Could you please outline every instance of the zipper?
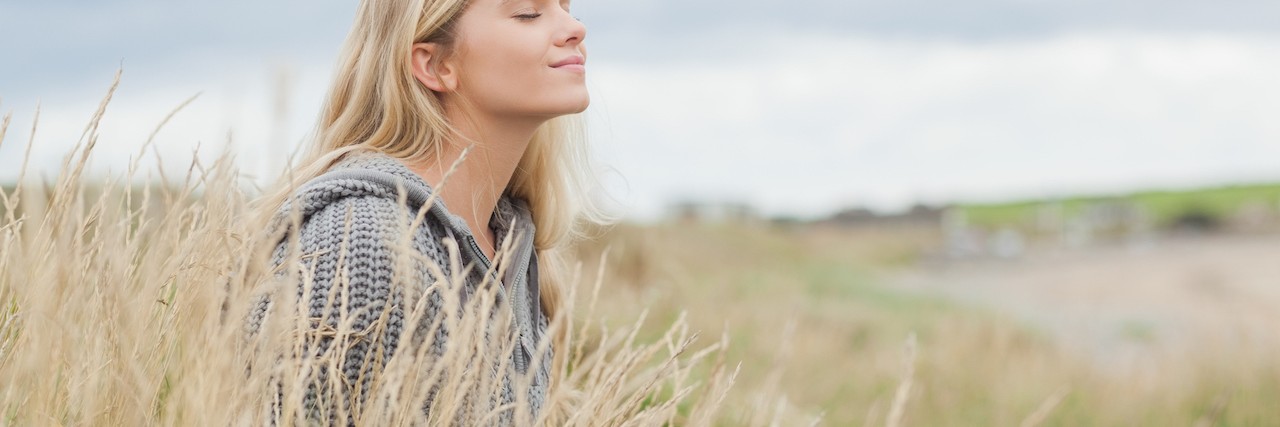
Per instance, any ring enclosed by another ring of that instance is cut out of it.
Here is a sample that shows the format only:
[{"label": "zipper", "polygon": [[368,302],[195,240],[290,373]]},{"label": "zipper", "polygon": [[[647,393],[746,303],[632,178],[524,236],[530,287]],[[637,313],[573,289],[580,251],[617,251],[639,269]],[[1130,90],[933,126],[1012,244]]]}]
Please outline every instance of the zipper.
[{"label": "zipper", "polygon": [[[514,288],[513,284],[504,283],[502,279],[497,276],[498,272],[493,269],[491,262],[481,249],[475,239],[473,235],[468,235],[467,239],[477,256],[481,261],[488,276],[494,280],[504,291],[501,296],[506,298],[509,305],[514,296]],[[514,319],[513,320],[518,322],[518,320]],[[514,311],[512,314],[515,315]]]},{"label": "zipper", "polygon": [[492,270],[492,266],[490,261],[483,251],[481,249],[475,239],[474,236],[468,235],[468,240],[473,250],[484,266],[485,271],[488,275],[501,283],[500,279],[496,277],[496,272],[489,274],[490,270]]},{"label": "zipper", "polygon": [[[512,315],[517,317],[514,320],[517,326],[516,337],[516,353],[514,356],[517,372],[523,373],[527,371],[528,366],[531,362],[532,356],[532,352],[527,342],[528,337],[520,324],[519,318],[519,314],[513,312]],[[467,239],[473,250],[484,265],[486,273],[492,269],[490,261],[480,248],[473,235],[468,235]],[[522,257],[521,266],[527,266],[530,256],[529,250]],[[507,292],[514,292],[514,286],[506,287],[499,279],[499,284],[502,285]],[[508,300],[508,305],[513,308],[516,306],[510,301],[513,295],[506,295]],[[496,278],[496,271],[494,274],[489,276]],[[523,273],[527,274],[527,270]]]},{"label": "zipper", "polygon": [[531,356],[522,334],[518,334],[516,337],[517,343],[516,353],[514,358],[515,366],[518,372],[523,374],[527,371],[529,363],[531,363]]},{"label": "zipper", "polygon": [[[530,338],[529,334],[533,333],[534,325],[527,324],[536,320],[530,318],[526,321],[520,321],[527,316],[532,316],[532,313],[515,313],[518,329],[518,343],[522,357],[518,357],[523,363],[518,364],[519,372],[525,373],[532,361],[533,351],[529,343]],[[529,250],[525,251],[520,262],[517,267],[522,269],[515,279],[518,283],[522,278],[525,282],[525,289],[526,295],[533,290],[528,282],[528,266],[533,251],[537,249],[533,247],[532,235],[526,237],[530,242],[522,242],[522,246],[528,245]],[[523,301],[520,305],[533,310],[539,309],[535,307],[528,307],[527,301]],[[517,305],[513,303],[512,305],[513,309]]]},{"label": "zipper", "polygon": [[[520,242],[522,247],[528,246],[529,250],[523,252],[521,260],[515,267],[520,269],[514,277],[511,288],[508,292],[513,300],[515,296],[515,288],[522,279],[525,283],[524,287],[526,295],[526,301],[522,301],[519,305],[528,308],[527,300],[528,294],[532,290],[528,281],[528,270],[530,259],[534,250],[532,246],[532,240],[533,236],[526,237],[531,241],[525,242]],[[531,316],[531,313],[512,313],[517,315],[516,322],[520,328],[521,336],[527,334],[532,328],[528,321],[522,321],[527,316]],[[515,308],[517,304],[513,303],[511,307]],[[529,321],[533,321],[530,317]]]},{"label": "zipper", "polygon": [[[524,252],[520,263],[516,265],[523,270],[520,273],[517,277],[517,281],[521,278],[525,278],[526,282],[526,289],[530,288],[529,284],[527,280],[529,262],[533,251],[537,249],[533,247],[532,242],[522,242],[522,245],[529,245],[529,250]],[[533,236],[527,237],[532,241]]]}]

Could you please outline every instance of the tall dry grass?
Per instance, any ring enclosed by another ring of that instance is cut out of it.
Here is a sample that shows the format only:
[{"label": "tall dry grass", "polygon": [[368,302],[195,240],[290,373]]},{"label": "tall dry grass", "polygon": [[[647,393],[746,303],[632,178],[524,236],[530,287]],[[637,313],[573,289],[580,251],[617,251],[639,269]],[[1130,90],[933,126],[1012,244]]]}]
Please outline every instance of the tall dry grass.
[{"label": "tall dry grass", "polygon": [[[1280,418],[1280,366],[1273,346],[1244,347],[1225,329],[1223,341],[1202,341],[1199,354],[1173,354],[1121,373],[1099,371],[1046,335],[1004,317],[880,286],[867,265],[900,265],[932,237],[900,232],[845,234],[831,230],[783,231],[763,227],[674,226],[617,227],[606,238],[580,245],[580,263],[562,316],[550,328],[565,331],[553,345],[561,358],[554,389],[538,420],[522,419],[521,423],[553,425],[929,425],[1275,425]],[[209,164],[193,160],[185,171],[159,171],[163,184],[131,185],[152,140],[147,140],[124,176],[98,179],[83,175],[98,142],[98,126],[110,104],[109,91],[54,181],[0,191],[0,413],[0,425],[215,425],[306,424],[309,417],[357,418],[366,425],[480,423],[525,410],[467,398],[492,396],[500,384],[479,373],[502,368],[502,361],[478,356],[506,353],[509,343],[482,337],[504,333],[481,320],[492,306],[456,304],[460,318],[447,317],[452,338],[447,355],[397,352],[357,405],[324,407],[334,413],[309,414],[303,398],[311,387],[338,386],[314,368],[339,363],[341,354],[331,349],[313,358],[292,358],[320,336],[342,342],[361,338],[345,324],[324,331],[304,326],[288,281],[246,269],[264,261],[246,256],[263,245],[259,225],[246,223],[254,190],[243,188],[229,154]],[[249,336],[242,320],[262,292],[274,295],[273,313],[257,335]],[[13,122],[8,114],[0,122],[0,153],[23,156],[23,176],[35,136],[20,151],[3,137]],[[415,409],[438,386],[429,415]]]},{"label": "tall dry grass", "polygon": [[[364,425],[486,424],[513,410],[520,424],[575,425],[776,425],[790,423],[785,408],[769,390],[757,395],[758,405],[730,405],[725,402],[737,374],[736,363],[726,357],[727,335],[702,340],[682,317],[663,324],[655,337],[636,337],[642,327],[651,330],[643,314],[623,328],[602,321],[596,307],[606,266],[584,273],[580,263],[565,309],[551,323],[548,335],[560,337],[552,346],[562,353],[551,393],[537,420],[526,417],[523,398],[512,408],[491,405],[500,385],[493,374],[507,362],[492,355],[511,350],[509,341],[484,338],[501,335],[503,322],[489,323],[490,298],[473,298],[467,306],[451,301],[456,316],[440,316],[430,327],[450,327],[451,337],[444,354],[430,354],[427,345],[403,346],[383,365],[366,372],[377,375],[360,401],[319,407],[336,413],[316,413],[303,398],[309,390],[336,391],[342,387],[339,367],[344,346],[361,339],[368,331],[353,331],[345,321],[328,328],[314,328],[298,307],[292,282],[259,267],[265,260],[248,256],[273,243],[248,218],[253,193],[241,187],[233,157],[226,153],[209,165],[193,159],[178,185],[132,185],[144,152],[138,153],[124,176],[91,181],[84,173],[99,140],[99,128],[116,87],[113,83],[52,185],[34,186],[20,182],[12,191],[0,191],[3,215],[0,225],[0,366],[4,425],[217,425],[306,424],[315,419],[355,420]],[[271,313],[256,334],[248,334],[244,320],[263,291],[272,296]],[[422,316],[423,290],[406,290],[406,319]],[[21,176],[25,174],[39,121],[37,111],[32,140],[26,142]],[[326,349],[313,347],[321,334],[335,344]],[[0,128],[0,148],[11,119],[7,114]],[[419,338],[408,327],[401,343]],[[459,284],[441,282],[428,284],[442,290]],[[431,411],[419,410],[430,393]],[[162,182],[175,182],[160,168]]]}]

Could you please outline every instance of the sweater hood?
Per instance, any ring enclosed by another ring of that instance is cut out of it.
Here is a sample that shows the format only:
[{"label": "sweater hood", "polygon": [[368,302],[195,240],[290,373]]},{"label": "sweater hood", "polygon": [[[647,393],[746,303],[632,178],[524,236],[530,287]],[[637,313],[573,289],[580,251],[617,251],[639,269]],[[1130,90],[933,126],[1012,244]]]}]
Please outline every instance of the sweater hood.
[{"label": "sweater hood", "polygon": [[[458,257],[463,266],[473,265],[466,278],[467,284],[478,284],[487,277],[493,279],[499,291],[496,296],[499,303],[510,308],[519,344],[513,351],[513,365],[517,372],[524,373],[534,366],[533,360],[548,323],[540,303],[537,253],[533,244],[535,230],[527,200],[503,192],[487,224],[495,234],[500,249],[508,235],[512,236],[511,251],[497,260],[504,266],[502,276],[498,278],[498,269],[480,249],[467,222],[447,209],[443,200],[435,199],[430,206],[424,206],[433,193],[433,187],[399,160],[382,152],[352,152],[337,161],[324,173],[299,186],[276,212],[272,232],[282,225],[292,227],[287,220],[295,208],[301,213],[301,225],[318,215],[324,220],[322,227],[334,227],[337,210],[321,213],[329,206],[351,205],[356,215],[375,215],[379,218],[388,218],[388,208],[394,209],[403,193],[408,215],[416,215],[427,209],[422,226],[413,231],[413,247],[435,261],[442,263],[440,246],[442,239],[451,238],[457,243]],[[541,402],[550,377],[551,355],[550,351],[543,353],[534,378],[539,385],[531,389],[530,402]],[[381,249],[358,252],[378,268],[386,268],[391,259]],[[368,228],[383,229],[386,224],[365,222],[362,245],[367,249],[384,242],[373,242],[371,235],[383,236],[381,232],[371,233]],[[328,283],[333,284],[335,264],[331,262],[320,266],[328,269]],[[385,281],[370,285],[371,274],[362,273],[366,286],[385,286]],[[460,287],[464,300],[475,290],[474,286]],[[321,242],[312,235],[311,247],[332,243],[331,239]],[[393,203],[367,203],[370,197],[388,200]],[[347,203],[346,198],[365,198],[361,203]],[[373,293],[369,288],[350,295]],[[299,236],[302,242],[309,236]]]},{"label": "sweater hood", "polygon": [[[436,238],[452,237],[458,245],[460,260],[464,266],[474,262],[473,274],[479,274],[482,279],[486,271],[500,283],[506,297],[518,306],[517,311],[518,322],[527,332],[540,309],[540,298],[537,255],[534,245],[535,228],[527,201],[503,192],[487,225],[494,233],[499,250],[509,234],[514,230],[511,252],[500,258],[502,264],[509,264],[501,278],[497,276],[498,270],[481,250],[470,227],[465,220],[449,211],[442,199],[436,198],[427,213],[424,221],[436,222],[445,228],[447,235]],[[397,201],[400,193],[398,186],[403,186],[406,197],[405,205],[411,213],[417,214],[434,191],[429,184],[399,160],[382,152],[352,152],[336,163],[326,172],[302,185],[295,191],[303,224],[313,214],[345,198],[371,196]],[[288,218],[293,198],[284,203],[276,213],[277,220]]]},{"label": "sweater hood", "polygon": [[[347,197],[373,196],[398,201],[398,186],[403,186],[406,197],[405,206],[416,213],[434,192],[432,186],[396,158],[380,152],[352,152],[336,163],[325,173],[299,187],[294,193],[299,203],[303,222],[311,215]],[[503,192],[487,225],[495,234],[499,246],[513,229],[517,231],[518,242],[532,243],[534,227],[527,201]],[[475,235],[465,220],[449,211],[443,200],[438,197],[429,209],[427,216],[447,226],[461,246],[465,246],[464,238],[474,240]],[[286,218],[292,206],[292,198],[276,212],[277,218]],[[478,250],[473,255],[484,257]]]}]

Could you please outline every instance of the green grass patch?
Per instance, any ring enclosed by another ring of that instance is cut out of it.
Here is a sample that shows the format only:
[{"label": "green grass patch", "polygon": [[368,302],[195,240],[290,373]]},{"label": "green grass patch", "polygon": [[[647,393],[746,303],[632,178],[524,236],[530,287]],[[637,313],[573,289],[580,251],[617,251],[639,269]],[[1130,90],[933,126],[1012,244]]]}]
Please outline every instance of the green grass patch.
[{"label": "green grass patch", "polygon": [[1179,218],[1190,213],[1200,213],[1219,218],[1233,215],[1246,205],[1262,203],[1272,208],[1280,207],[1280,183],[1227,186],[1179,191],[1147,191],[1113,195],[1091,195],[1058,199],[1027,200],[1002,203],[988,203],[962,204],[958,206],[970,224],[987,227],[1013,226],[1029,224],[1035,220],[1038,209],[1052,203],[1060,203],[1065,217],[1079,216],[1088,206],[1103,202],[1130,202],[1146,211],[1157,226],[1169,226]]}]

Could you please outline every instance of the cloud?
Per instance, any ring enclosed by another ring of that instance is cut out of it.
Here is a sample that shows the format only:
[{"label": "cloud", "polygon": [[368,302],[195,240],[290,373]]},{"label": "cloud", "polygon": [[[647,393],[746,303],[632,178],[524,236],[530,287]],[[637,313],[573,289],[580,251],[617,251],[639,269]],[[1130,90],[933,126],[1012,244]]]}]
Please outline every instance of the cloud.
[{"label": "cloud", "polygon": [[[1127,31],[1168,33],[1275,34],[1280,28],[1280,2],[1256,0],[1209,2],[1153,0],[970,0],[961,2],[934,0],[903,0],[890,2],[863,0],[795,0],[784,3],[761,0],[655,0],[624,4],[584,1],[574,3],[574,12],[588,23],[592,40],[621,48],[604,54],[614,57],[645,60],[682,55],[700,57],[723,50],[749,50],[776,34],[824,32],[842,37],[970,40],[974,41],[1037,38],[1092,31]],[[0,2],[0,39],[14,41],[0,45],[0,56],[13,66],[0,68],[0,93],[9,98],[48,97],[63,84],[90,81],[95,85],[121,65],[137,70],[181,56],[256,58],[260,61],[312,62],[316,58],[332,58],[351,23],[356,1],[275,0],[178,1],[118,0],[85,1],[51,0],[41,2]],[[688,49],[683,40],[718,33],[734,34],[722,44]]]},{"label": "cloud", "polygon": [[1084,31],[1120,30],[1174,32],[1276,33],[1279,28],[1273,24],[1280,18],[1280,4],[1272,1],[1251,0],[1222,2],[1199,2],[1180,0],[977,0],[955,1],[923,0],[874,1],[870,0],[794,0],[783,3],[767,0],[712,1],[708,0],[654,0],[621,7],[603,2],[579,2],[574,7],[580,9],[589,26],[608,32],[626,32],[638,35],[697,34],[713,28],[738,28],[744,42],[751,43],[773,31],[813,31],[836,32],[867,37],[1002,39],[1047,36]]},{"label": "cloud", "polygon": [[[141,170],[135,178],[159,177],[156,165],[161,162],[170,179],[181,178],[195,155],[208,166],[228,145],[237,157],[247,185],[267,183],[262,177],[270,176],[283,166],[286,156],[297,147],[312,125],[329,78],[329,67],[316,64],[265,69],[253,61],[237,62],[227,58],[227,73],[202,73],[192,82],[141,80],[125,71],[120,85],[107,108],[98,132],[100,138],[89,171],[89,176],[122,175],[132,158],[142,154]],[[42,103],[32,151],[28,179],[52,179],[63,159],[76,144],[110,84],[106,82],[96,88],[52,102]],[[18,109],[0,150],[0,182],[11,182],[17,177],[26,145],[31,138],[30,129],[36,111]],[[196,99],[172,118],[157,135],[153,149],[142,150],[144,142],[168,114],[189,98],[198,95]]]},{"label": "cloud", "polygon": [[1243,179],[1280,178],[1280,129],[1267,113],[1280,110],[1280,84],[1271,77],[1280,71],[1280,45],[1273,37],[1185,36],[1115,33],[1085,33],[1034,41],[967,43],[939,41],[885,41],[853,37],[776,36],[761,48],[774,53],[766,57],[742,56],[717,62],[687,61],[658,64],[597,64],[592,70],[595,98],[609,130],[596,135],[626,178],[644,213],[655,216],[673,195],[734,197],[755,203],[769,212],[808,215],[831,211],[848,202],[896,209],[916,200],[989,199],[1083,191],[1107,191],[1151,185],[1185,185]]},{"label": "cloud", "polygon": [[[261,2],[242,0],[211,2],[182,1],[162,2],[137,0],[0,2],[0,39],[10,41],[0,45],[0,57],[13,66],[0,67],[0,95],[30,104],[33,99],[67,96],[62,100],[77,97],[84,91],[101,87],[121,65],[131,74],[152,81],[203,83],[191,77],[213,74],[208,71],[237,73],[230,66],[255,61],[261,64],[276,62],[306,62],[334,56],[349,26],[354,6],[347,2],[319,2],[292,0]],[[173,68],[177,64],[190,68]]]},{"label": "cloud", "polygon": [[[1280,37],[1271,27],[1280,4],[1244,1],[1205,6],[1193,2],[980,0],[956,4],[918,0],[895,2],[801,0],[783,5],[752,0],[729,3],[656,1],[630,4],[578,2],[574,11],[589,24],[591,107],[588,114],[596,146],[619,173],[609,179],[639,217],[657,217],[666,202],[679,197],[741,199],[778,214],[819,215],[853,203],[893,209],[918,200],[986,199],[1280,177],[1280,126],[1267,113],[1280,110]],[[0,182],[15,175],[36,99],[44,105],[34,160],[47,171],[74,142],[123,57],[126,77],[105,121],[98,165],[119,170],[168,110],[198,91],[204,95],[160,134],[159,147],[178,169],[199,141],[205,153],[215,154],[230,132],[250,172],[266,173],[274,153],[301,140],[314,117],[353,7],[350,2],[155,2],[125,0],[100,2],[0,2],[0,38],[27,42],[0,44],[0,56],[23,66],[0,68],[1,108],[18,112],[0,153]],[[279,123],[273,110],[276,69],[292,70],[287,112]]]}]

